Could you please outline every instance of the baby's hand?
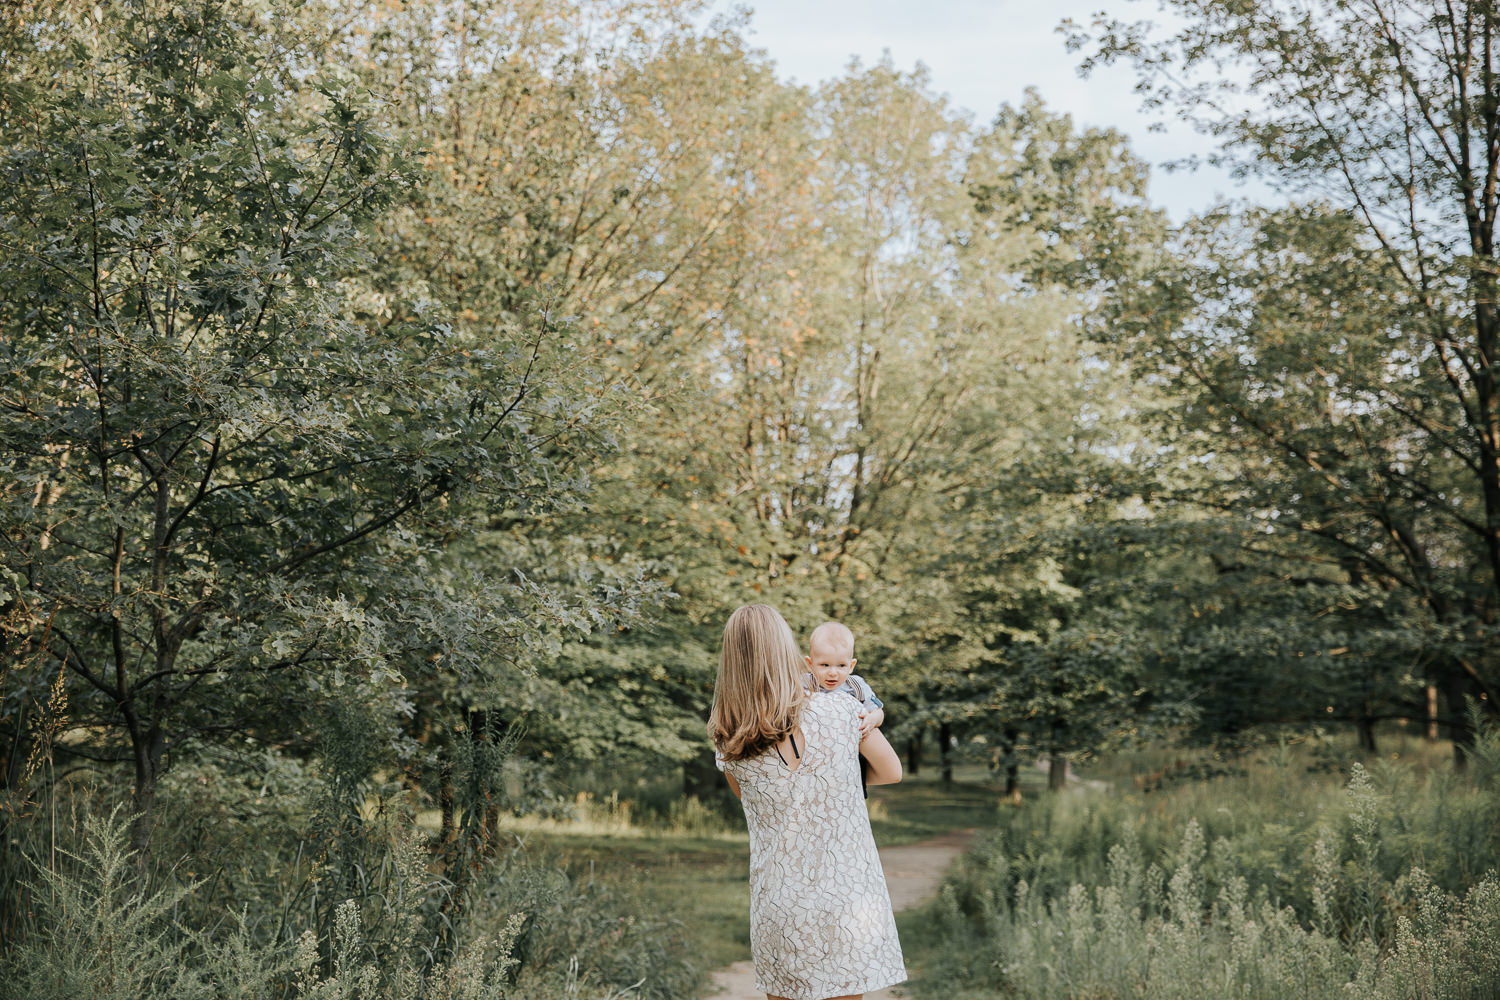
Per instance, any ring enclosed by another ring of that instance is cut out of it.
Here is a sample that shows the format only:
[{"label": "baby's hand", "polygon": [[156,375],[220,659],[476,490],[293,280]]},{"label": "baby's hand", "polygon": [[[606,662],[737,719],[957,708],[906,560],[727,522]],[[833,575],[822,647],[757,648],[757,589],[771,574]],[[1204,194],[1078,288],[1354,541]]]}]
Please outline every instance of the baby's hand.
[{"label": "baby's hand", "polygon": [[861,739],[877,728],[883,723],[884,717],[883,709],[877,708],[869,710],[861,710],[859,727]]}]

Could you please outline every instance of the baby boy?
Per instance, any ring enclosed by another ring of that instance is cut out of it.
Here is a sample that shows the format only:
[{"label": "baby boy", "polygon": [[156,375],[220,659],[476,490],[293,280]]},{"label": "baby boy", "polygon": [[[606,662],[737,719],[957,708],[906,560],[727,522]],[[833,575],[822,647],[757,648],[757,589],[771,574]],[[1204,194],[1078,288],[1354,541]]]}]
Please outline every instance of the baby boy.
[{"label": "baby boy", "polygon": [[809,642],[809,654],[805,658],[810,674],[810,688],[820,692],[844,692],[860,701],[860,732],[862,738],[881,725],[884,719],[883,703],[863,679],[852,672],[857,662],[854,656],[854,637],[852,631],[842,624],[829,621],[819,626],[812,632]]}]

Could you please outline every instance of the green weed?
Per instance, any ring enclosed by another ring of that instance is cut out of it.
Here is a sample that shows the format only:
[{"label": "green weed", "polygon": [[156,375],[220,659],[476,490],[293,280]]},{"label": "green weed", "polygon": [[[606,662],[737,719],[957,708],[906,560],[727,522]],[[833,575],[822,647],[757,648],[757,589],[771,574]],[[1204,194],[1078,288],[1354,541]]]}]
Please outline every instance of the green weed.
[{"label": "green weed", "polygon": [[1368,768],[1354,763],[1342,779],[1314,766],[1308,751],[1273,748],[1208,780],[1183,780],[1152,794],[1064,795],[998,814],[999,822],[950,872],[937,902],[904,923],[909,953],[925,971],[916,986],[921,997],[1120,998],[1422,998],[1466,1000],[1500,997],[1500,877],[1500,800],[1494,792],[1495,736],[1489,732],[1476,749],[1467,775],[1388,759]]},{"label": "green weed", "polygon": [[[168,1000],[336,1000],[368,997],[383,1000],[602,1000],[625,996],[656,1000],[693,995],[708,970],[692,959],[684,923],[624,882],[570,869],[534,855],[512,836],[462,890],[443,879],[439,843],[417,825],[399,789],[380,789],[337,845],[319,839],[320,780],[296,763],[274,760],[253,773],[198,764],[180,767],[164,785],[156,853],[143,865],[127,849],[126,816],[86,789],[56,788],[58,822],[12,824],[4,871],[17,879],[11,931],[0,956],[5,996],[25,1000],[164,998]],[[352,862],[340,868],[330,862],[343,853]]]}]

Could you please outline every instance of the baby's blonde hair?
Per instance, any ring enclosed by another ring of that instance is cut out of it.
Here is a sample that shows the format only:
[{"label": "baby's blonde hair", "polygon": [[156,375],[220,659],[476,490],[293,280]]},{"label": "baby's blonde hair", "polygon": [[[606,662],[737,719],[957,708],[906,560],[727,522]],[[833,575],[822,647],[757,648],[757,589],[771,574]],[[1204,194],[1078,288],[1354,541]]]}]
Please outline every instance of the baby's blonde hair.
[{"label": "baby's blonde hair", "polygon": [[809,696],[802,682],[803,662],[793,634],[782,616],[769,605],[757,604],[739,607],[726,623],[708,730],[723,759],[731,761],[754,756],[779,743],[798,725],[801,711]]},{"label": "baby's blonde hair", "polygon": [[827,621],[814,629],[809,638],[809,650],[821,640],[844,642],[852,654],[854,647],[854,636],[851,630],[842,623],[834,621]]}]

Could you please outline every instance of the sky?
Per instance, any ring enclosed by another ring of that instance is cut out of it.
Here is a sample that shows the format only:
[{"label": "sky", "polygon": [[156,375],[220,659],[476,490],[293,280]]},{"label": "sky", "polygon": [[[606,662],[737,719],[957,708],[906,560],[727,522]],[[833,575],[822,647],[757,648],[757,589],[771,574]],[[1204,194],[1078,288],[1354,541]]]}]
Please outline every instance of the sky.
[{"label": "sky", "polygon": [[[898,69],[911,70],[919,62],[927,67],[934,90],[973,114],[977,123],[989,122],[1002,103],[1018,104],[1028,86],[1036,88],[1050,109],[1070,113],[1078,126],[1111,126],[1128,135],[1135,153],[1153,165],[1150,196],[1178,221],[1214,203],[1220,197],[1263,197],[1262,191],[1241,186],[1224,172],[1208,167],[1168,174],[1160,166],[1164,162],[1212,153],[1212,142],[1179,121],[1141,112],[1133,71],[1127,66],[1104,67],[1084,79],[1076,72],[1083,53],[1069,53],[1057,28],[1066,17],[1086,25],[1099,10],[1126,20],[1162,20],[1153,3],[1122,0],[744,0],[717,0],[712,10],[723,13],[737,6],[751,7],[750,41],[774,59],[780,76],[810,85],[841,74],[854,56],[867,65],[878,62],[887,50]],[[1148,131],[1153,121],[1164,124],[1165,132]]]}]

